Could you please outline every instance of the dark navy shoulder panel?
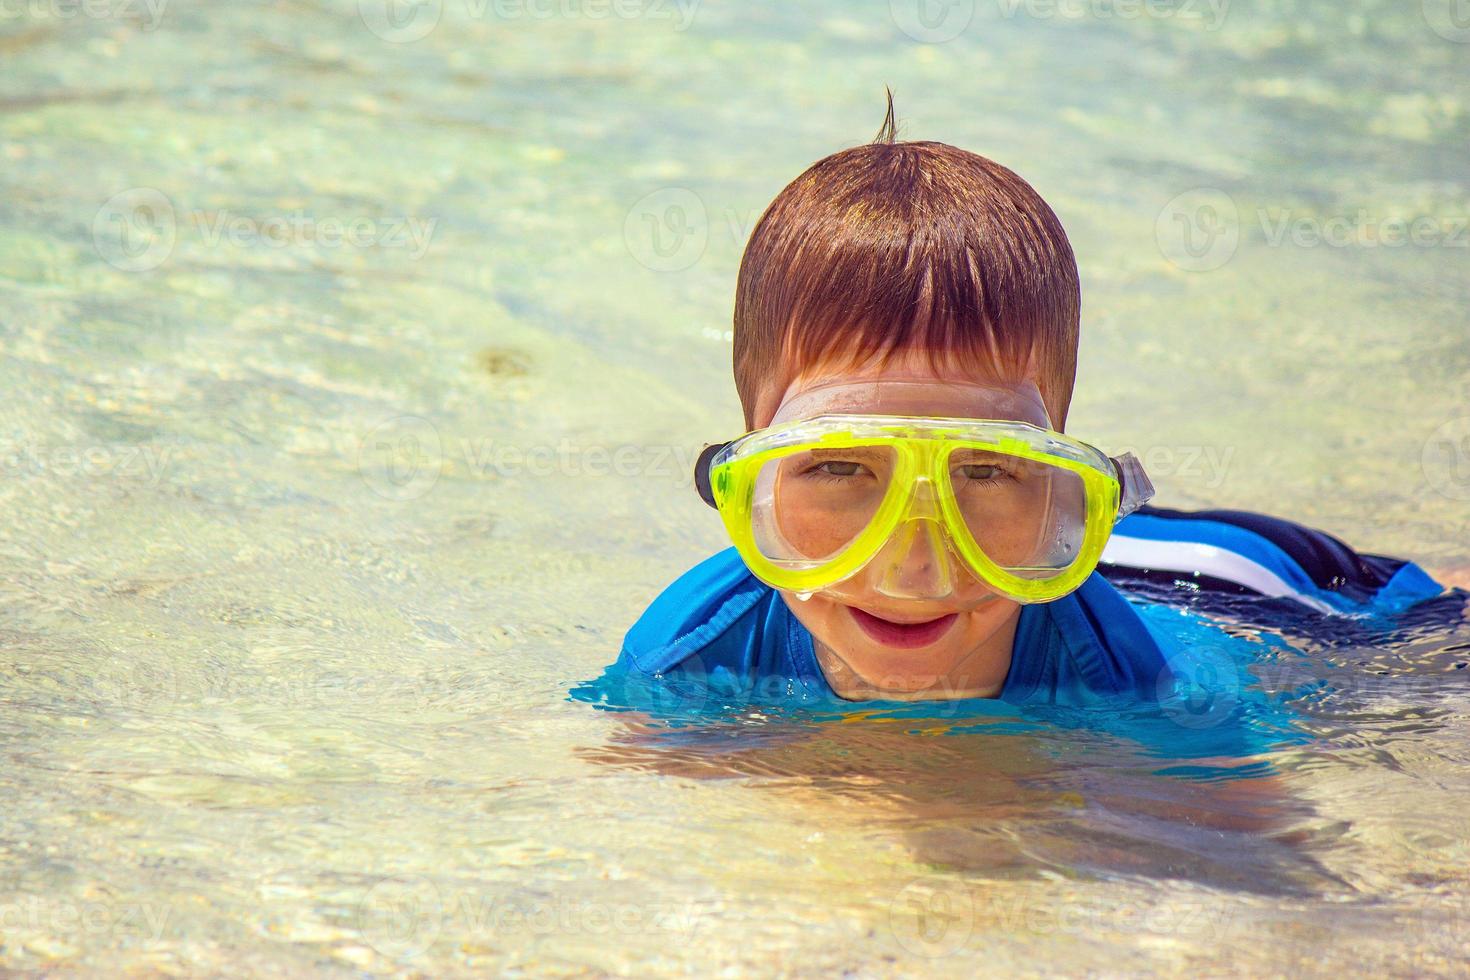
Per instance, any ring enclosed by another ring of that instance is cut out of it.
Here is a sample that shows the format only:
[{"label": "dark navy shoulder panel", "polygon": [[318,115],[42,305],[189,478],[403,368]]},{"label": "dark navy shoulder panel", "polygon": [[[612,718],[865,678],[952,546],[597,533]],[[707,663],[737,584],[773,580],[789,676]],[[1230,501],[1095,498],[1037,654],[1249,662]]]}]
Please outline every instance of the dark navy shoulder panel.
[{"label": "dark navy shoulder panel", "polygon": [[1167,520],[1212,521],[1244,529],[1272,543],[1294,561],[1319,589],[1343,591],[1364,600],[1383,586],[1405,562],[1381,556],[1360,555],[1339,539],[1323,531],[1270,515],[1229,509],[1214,509],[1189,512],[1145,506],[1138,512]]},{"label": "dark navy shoulder panel", "polygon": [[1411,562],[1377,555],[1359,554],[1338,539],[1319,530],[1269,515],[1230,510],[1182,511],[1147,506],[1119,523],[1098,566],[1113,581],[1167,584],[1185,576],[1193,587],[1209,591],[1228,591],[1287,598],[1323,613],[1392,612],[1440,594],[1444,588]]}]

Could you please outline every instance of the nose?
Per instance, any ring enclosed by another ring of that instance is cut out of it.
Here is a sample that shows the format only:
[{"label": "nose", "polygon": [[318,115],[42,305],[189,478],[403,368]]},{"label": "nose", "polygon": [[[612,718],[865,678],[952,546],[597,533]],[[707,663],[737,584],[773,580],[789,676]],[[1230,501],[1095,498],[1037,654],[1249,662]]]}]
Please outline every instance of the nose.
[{"label": "nose", "polygon": [[953,582],[947,550],[939,525],[931,519],[914,519],[908,521],[897,530],[878,558],[883,569],[877,584],[877,591],[892,598],[938,600],[953,594]]},{"label": "nose", "polygon": [[901,599],[943,599],[953,594],[955,585],[948,548],[932,486],[927,479],[921,478],[915,488],[915,497],[905,520],[896,530],[877,557],[880,572],[876,585],[877,591],[889,597]]}]

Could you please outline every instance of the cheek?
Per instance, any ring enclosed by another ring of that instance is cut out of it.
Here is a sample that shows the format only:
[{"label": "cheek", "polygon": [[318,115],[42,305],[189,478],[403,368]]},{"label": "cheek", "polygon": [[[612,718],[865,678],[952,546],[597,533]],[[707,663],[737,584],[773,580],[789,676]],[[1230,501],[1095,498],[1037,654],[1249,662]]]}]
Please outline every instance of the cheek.
[{"label": "cheek", "polygon": [[800,555],[815,561],[835,557],[868,527],[884,496],[885,484],[876,478],[824,484],[820,479],[802,476],[800,469],[814,464],[808,457],[787,460],[776,467],[771,490],[774,519],[784,541]]},{"label": "cheek", "polygon": [[796,599],[793,594],[783,591],[781,594],[789,609],[798,621],[819,639],[830,643],[840,630],[847,616],[844,605],[819,593],[806,600]]},{"label": "cheek", "polygon": [[1019,612],[1020,605],[1012,600],[997,597],[970,610],[965,613],[964,633],[971,644],[978,644],[992,635]]},{"label": "cheek", "polygon": [[961,510],[966,519],[966,527],[974,541],[988,558],[1003,567],[1014,567],[1029,563],[1038,551],[1038,541],[1049,515],[1048,498],[1035,492],[1010,495],[976,493],[967,498],[961,496]]}]

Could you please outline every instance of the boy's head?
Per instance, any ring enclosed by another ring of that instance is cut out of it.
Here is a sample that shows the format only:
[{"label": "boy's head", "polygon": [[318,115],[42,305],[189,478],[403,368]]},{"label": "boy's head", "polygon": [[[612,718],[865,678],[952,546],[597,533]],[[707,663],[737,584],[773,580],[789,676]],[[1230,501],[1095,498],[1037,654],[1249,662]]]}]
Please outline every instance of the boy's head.
[{"label": "boy's head", "polygon": [[776,197],[753,230],[740,267],[734,315],[734,373],[748,429],[766,426],[788,385],[805,372],[920,350],[976,377],[1018,380],[1031,371],[1056,429],[1063,430],[1075,375],[1080,299],[1078,272],[1071,247],[1057,217],[1031,186],[1012,171],[976,154],[937,142],[894,142],[889,124],[878,141],[832,154],[805,170]]},{"label": "boy's head", "polygon": [[[1051,209],[1019,175],[985,158],[938,142],[894,142],[891,112],[878,141],[833,154],[810,167],[778,195],[753,230],[741,264],[734,316],[734,371],[748,430],[768,427],[782,407],[833,381],[917,379],[936,382],[922,416],[975,415],[962,390],[944,382],[1009,383],[1038,393],[1053,430],[1063,430],[1073,387],[1079,324],[1080,289],[1076,263],[1065,233]],[[941,596],[897,599],[868,589],[862,575],[846,593],[781,594],[794,614],[816,637],[818,654],[839,693],[861,696],[995,695],[1006,677],[1019,606],[972,579]],[[948,558],[934,552],[933,539],[917,534],[898,546],[904,571],[919,582]],[[846,406],[860,413],[889,411],[876,404]]]}]

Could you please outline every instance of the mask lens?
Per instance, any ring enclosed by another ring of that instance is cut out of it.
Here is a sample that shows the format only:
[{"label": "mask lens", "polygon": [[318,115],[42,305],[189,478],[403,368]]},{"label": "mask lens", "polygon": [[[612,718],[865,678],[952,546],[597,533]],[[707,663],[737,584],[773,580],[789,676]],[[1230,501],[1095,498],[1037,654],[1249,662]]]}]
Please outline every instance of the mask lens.
[{"label": "mask lens", "polygon": [[1019,577],[1035,579],[1050,577],[1072,565],[1082,549],[1087,511],[1085,484],[1076,472],[1062,466],[980,449],[955,448],[948,461],[948,472],[956,504],[965,526],[981,552],[994,563]]},{"label": "mask lens", "polygon": [[755,544],[764,557],[792,568],[813,568],[842,554],[873,521],[890,488],[895,469],[896,454],[891,446],[879,444],[848,448],[811,448],[794,451],[764,461],[756,477],[752,513]]}]

